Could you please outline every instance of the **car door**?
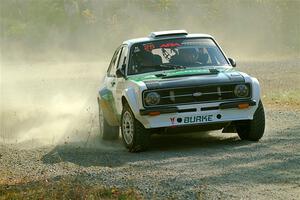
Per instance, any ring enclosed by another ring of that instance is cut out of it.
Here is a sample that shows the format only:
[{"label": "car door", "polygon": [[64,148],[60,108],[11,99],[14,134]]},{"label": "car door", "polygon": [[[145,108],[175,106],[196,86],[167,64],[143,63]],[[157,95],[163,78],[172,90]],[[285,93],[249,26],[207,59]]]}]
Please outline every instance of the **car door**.
[{"label": "car door", "polygon": [[105,88],[102,93],[103,93],[106,98],[104,101],[105,105],[103,110],[105,110],[104,114],[106,119],[109,123],[111,125],[117,126],[117,119],[118,115],[116,107],[117,103],[116,101],[117,101],[115,94],[116,82],[116,70],[118,63],[122,47],[119,47],[115,52],[112,58],[108,69],[106,74],[105,81]]},{"label": "car door", "polygon": [[116,50],[113,60],[112,58],[112,62],[107,74],[108,79],[107,82],[107,88],[112,92],[113,98],[113,102],[111,102],[113,105],[115,114],[119,114],[121,113],[117,111],[120,110],[116,108],[118,108],[119,101],[120,101],[117,97],[116,87],[118,80],[118,79],[116,76],[116,70],[118,66],[120,60],[120,56],[122,52],[122,46],[120,46],[117,51]]},{"label": "car door", "polygon": [[[126,86],[125,83],[126,80],[122,77],[116,77],[115,80],[115,86],[112,91],[115,97],[116,101],[116,109],[118,114],[121,114],[122,110],[122,93]],[[125,68],[126,68],[128,60],[127,58],[128,56],[128,47],[127,45],[123,45],[121,48],[120,57],[118,61],[117,68],[118,69],[122,69],[123,64]],[[125,74],[125,70],[124,68],[124,72]]]}]

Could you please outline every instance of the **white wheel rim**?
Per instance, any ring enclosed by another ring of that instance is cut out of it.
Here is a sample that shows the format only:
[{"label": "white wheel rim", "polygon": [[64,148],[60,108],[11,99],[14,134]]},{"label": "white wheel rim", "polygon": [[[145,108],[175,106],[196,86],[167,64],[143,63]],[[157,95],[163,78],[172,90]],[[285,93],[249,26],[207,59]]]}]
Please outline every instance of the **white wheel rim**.
[{"label": "white wheel rim", "polygon": [[122,126],[124,139],[126,143],[127,144],[131,144],[133,139],[134,128],[133,119],[131,115],[128,111],[124,111],[126,112],[123,115],[122,122]]}]

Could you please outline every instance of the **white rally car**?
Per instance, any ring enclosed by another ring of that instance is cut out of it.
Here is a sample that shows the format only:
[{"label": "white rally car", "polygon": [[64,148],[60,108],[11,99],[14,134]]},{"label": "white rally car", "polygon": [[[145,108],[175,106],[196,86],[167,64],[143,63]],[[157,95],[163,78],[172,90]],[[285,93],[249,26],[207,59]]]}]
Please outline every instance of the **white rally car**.
[{"label": "white rally car", "polygon": [[236,70],[234,60],[226,56],[212,36],[204,34],[189,34],[183,30],[173,31],[152,32],[149,37],[128,40],[118,47],[113,56],[98,95],[100,131],[101,137],[108,140],[118,139],[121,126],[122,139],[129,151],[134,152],[145,150],[148,146],[151,134],[155,133],[218,130],[223,128],[223,132],[237,132],[242,140],[258,141],[263,136],[265,127],[265,117],[260,95],[260,87],[257,79]]}]

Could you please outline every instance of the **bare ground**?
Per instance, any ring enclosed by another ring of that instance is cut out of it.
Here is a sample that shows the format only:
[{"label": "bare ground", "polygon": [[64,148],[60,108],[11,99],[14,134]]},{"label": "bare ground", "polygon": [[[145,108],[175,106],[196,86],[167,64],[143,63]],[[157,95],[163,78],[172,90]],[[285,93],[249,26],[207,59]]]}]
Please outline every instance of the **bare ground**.
[{"label": "bare ground", "polygon": [[[299,101],[300,84],[300,60],[275,62],[244,62],[238,67],[260,80],[266,109],[267,123],[266,132],[261,141],[256,143],[239,140],[236,134],[223,134],[219,132],[164,136],[153,136],[151,148],[146,152],[135,154],[128,153],[121,144],[121,140],[112,143],[99,141],[95,103],[97,87],[99,83],[98,64],[75,64],[66,66],[49,64],[44,65],[42,70],[32,66],[14,65],[4,71],[5,76],[2,81],[1,90],[6,96],[2,98],[0,158],[0,198],[9,198],[9,194],[19,194],[14,197],[47,197],[46,193],[40,193],[39,186],[45,186],[45,190],[54,192],[58,196],[62,195],[58,190],[62,185],[54,183],[63,181],[70,183],[62,186],[68,195],[64,198],[86,197],[84,192],[93,193],[93,187],[106,188],[123,191],[135,191],[124,198],[171,199],[300,199],[300,106]],[[120,198],[113,195],[95,196],[93,198]],[[76,193],[69,194],[73,187],[81,186]]]}]

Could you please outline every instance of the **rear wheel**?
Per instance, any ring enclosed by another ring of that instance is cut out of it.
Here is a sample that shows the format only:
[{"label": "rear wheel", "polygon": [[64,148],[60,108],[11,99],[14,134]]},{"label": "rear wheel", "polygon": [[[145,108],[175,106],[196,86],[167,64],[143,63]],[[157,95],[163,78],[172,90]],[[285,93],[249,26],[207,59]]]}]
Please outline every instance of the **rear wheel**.
[{"label": "rear wheel", "polygon": [[239,136],[242,140],[257,141],[262,138],[265,128],[265,115],[263,105],[261,101],[260,101],[257,109],[253,117],[253,120],[246,121],[240,124],[237,124],[236,127],[237,132]]},{"label": "rear wheel", "polygon": [[121,119],[121,126],[122,138],[125,145],[127,149],[131,152],[138,152],[146,150],[148,148],[150,139],[150,135],[149,130],[145,129],[143,125],[137,120],[135,118],[131,110],[127,104],[123,108]]},{"label": "rear wheel", "polygon": [[119,127],[117,126],[110,126],[104,117],[103,112],[100,105],[100,101],[98,98],[99,114],[99,122],[100,134],[100,138],[104,140],[114,140],[118,139],[119,135]]}]

